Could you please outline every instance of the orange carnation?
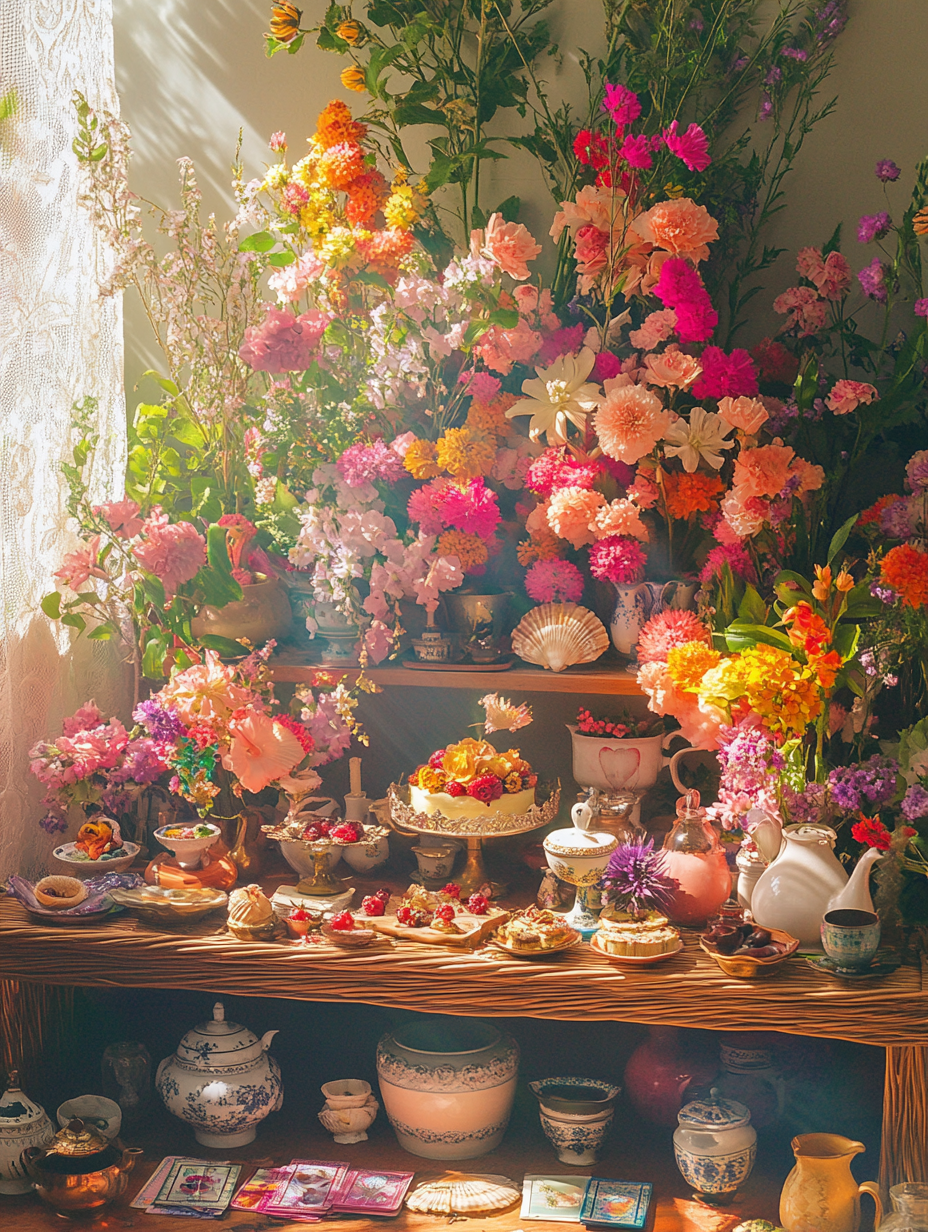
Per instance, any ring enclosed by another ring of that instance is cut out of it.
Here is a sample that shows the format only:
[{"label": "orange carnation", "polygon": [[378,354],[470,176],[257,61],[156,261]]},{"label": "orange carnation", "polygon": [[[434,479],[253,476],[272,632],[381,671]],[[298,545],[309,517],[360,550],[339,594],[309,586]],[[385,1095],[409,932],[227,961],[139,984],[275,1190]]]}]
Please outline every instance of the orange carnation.
[{"label": "orange carnation", "polygon": [[466,572],[486,563],[488,556],[486,544],[476,535],[455,530],[447,530],[439,538],[436,545],[436,551],[439,556],[456,556],[460,563],[462,570]]},{"label": "orange carnation", "polygon": [[667,656],[667,672],[676,687],[684,691],[698,692],[703,677],[708,670],[717,666],[721,660],[721,654],[700,640],[687,643],[670,649]]},{"label": "orange carnation", "polygon": [[381,173],[374,168],[370,168],[352,180],[348,188],[348,198],[345,209],[347,218],[354,226],[365,227],[390,196],[389,186]]},{"label": "orange carnation", "polygon": [[319,115],[315,135],[319,146],[324,150],[340,143],[350,143],[359,144],[367,134],[367,126],[354,120],[347,105],[342,100],[332,100]]},{"label": "orange carnation", "polygon": [[672,518],[682,520],[697,512],[715,512],[724,487],[718,476],[697,471],[690,474],[686,473],[665,472],[663,482],[665,501],[668,513]]},{"label": "orange carnation", "polygon": [[903,544],[891,549],[882,560],[880,566],[882,580],[898,592],[904,605],[918,610],[928,602],[928,555],[907,544]]},{"label": "orange carnation", "polygon": [[888,506],[900,499],[899,494],[891,493],[881,497],[872,505],[860,514],[857,523],[858,527],[879,523],[883,512]]},{"label": "orange carnation", "polygon": [[414,240],[411,232],[390,228],[373,232],[369,238],[360,242],[358,246],[365,259],[372,264],[395,269],[402,258],[412,251]]},{"label": "orange carnation", "polygon": [[355,143],[342,142],[328,148],[319,158],[318,169],[320,177],[327,186],[335,190],[346,190],[364,173],[364,156],[360,146]]},{"label": "orange carnation", "polygon": [[495,462],[496,452],[494,445],[485,437],[474,432],[468,427],[447,429],[436,445],[438,464],[455,478],[463,482],[489,474]]}]

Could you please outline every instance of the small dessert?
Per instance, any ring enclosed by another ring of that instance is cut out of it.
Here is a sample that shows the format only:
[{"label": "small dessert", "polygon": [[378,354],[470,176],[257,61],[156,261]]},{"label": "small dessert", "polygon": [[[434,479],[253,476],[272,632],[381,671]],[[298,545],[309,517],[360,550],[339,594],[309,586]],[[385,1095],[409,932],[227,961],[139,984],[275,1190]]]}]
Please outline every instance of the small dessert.
[{"label": "small dessert", "polygon": [[232,891],[229,897],[228,918],[228,928],[236,936],[244,940],[268,938],[273,935],[277,917],[269,900],[258,885],[252,884]]},{"label": "small dessert", "polygon": [[410,777],[410,803],[416,811],[430,815],[437,813],[450,820],[473,819],[490,813],[521,814],[532,808],[537,777],[529,763],[521,758],[517,748],[501,752],[488,742],[469,738],[433,753],[427,764],[418,767]]},{"label": "small dessert", "polygon": [[607,953],[619,956],[638,958],[649,957],[671,952],[678,948],[680,941],[680,933],[669,925],[667,918],[656,912],[649,912],[640,916],[622,913],[610,918],[601,918],[600,927],[597,934],[597,946]]},{"label": "small dessert", "polygon": [[350,947],[357,947],[369,943],[375,935],[374,930],[358,926],[351,912],[346,910],[335,914],[330,919],[323,923],[321,930],[324,936],[335,944]]},{"label": "small dessert", "polygon": [[459,901],[461,896],[461,889],[459,884],[455,883],[447,883],[439,892],[440,895]]},{"label": "small dessert", "polygon": [[95,821],[86,822],[79,830],[75,844],[76,853],[81,852],[87,859],[96,861],[104,858],[108,855],[125,854],[121,851],[123,844],[118,824],[101,818]]},{"label": "small dessert", "polygon": [[486,915],[489,907],[489,900],[485,895],[478,893],[474,893],[467,899],[467,909],[471,914],[479,916]]},{"label": "small dessert", "polygon": [[397,908],[396,915],[397,922],[402,925],[413,928],[424,927],[428,925],[431,919],[431,913],[408,905],[404,905]]},{"label": "small dessert", "polygon": [[320,917],[301,907],[295,907],[284,920],[289,935],[294,938],[299,939],[307,936],[310,931],[319,924]]},{"label": "small dessert", "polygon": [[564,922],[563,918],[550,911],[537,908],[533,905],[521,911],[516,912],[498,930],[496,938],[509,948],[526,952],[559,949],[579,935]]},{"label": "small dessert", "polygon": [[34,887],[35,897],[42,906],[52,910],[65,910],[79,905],[87,896],[88,892],[85,883],[76,878],[62,875],[52,875],[41,879]]},{"label": "small dessert", "polygon": [[703,934],[702,939],[709,947],[725,957],[746,957],[760,959],[772,958],[786,953],[789,947],[783,942],[775,940],[770,931],[761,927],[746,923],[731,925],[721,923],[712,927],[707,933]]},{"label": "small dessert", "polygon": [[377,895],[363,897],[361,905],[362,911],[366,916],[373,917],[379,917],[385,915],[386,904],[382,898]]},{"label": "small dessert", "polygon": [[336,842],[343,844],[353,844],[359,842],[364,836],[363,826],[357,822],[343,822],[331,827],[329,831],[329,837]]}]

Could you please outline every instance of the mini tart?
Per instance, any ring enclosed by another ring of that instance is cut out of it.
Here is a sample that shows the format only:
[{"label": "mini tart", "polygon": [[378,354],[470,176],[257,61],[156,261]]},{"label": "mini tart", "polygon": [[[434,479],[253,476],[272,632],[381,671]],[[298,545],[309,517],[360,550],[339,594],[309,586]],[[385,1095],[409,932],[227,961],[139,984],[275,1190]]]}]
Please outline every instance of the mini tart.
[{"label": "mini tart", "polygon": [[64,875],[52,875],[42,878],[34,887],[34,893],[37,900],[43,907],[53,910],[64,910],[77,906],[86,899],[88,891],[85,884],[79,879]]},{"label": "mini tart", "polygon": [[631,919],[627,921],[602,920],[597,935],[597,944],[607,953],[629,957],[648,957],[670,952],[677,948],[680,938],[678,931],[668,926],[666,920],[657,925],[652,921],[637,922]]},{"label": "mini tart", "polygon": [[328,940],[334,944],[349,948],[363,946],[371,942],[376,934],[375,930],[368,928],[355,926],[351,929],[334,929],[329,922],[324,922],[321,926],[321,933]]},{"label": "mini tart", "polygon": [[496,939],[515,950],[542,950],[558,948],[576,936],[575,931],[565,924],[562,918],[550,911],[529,907],[523,911],[514,913],[507,922],[502,925],[496,935]]}]

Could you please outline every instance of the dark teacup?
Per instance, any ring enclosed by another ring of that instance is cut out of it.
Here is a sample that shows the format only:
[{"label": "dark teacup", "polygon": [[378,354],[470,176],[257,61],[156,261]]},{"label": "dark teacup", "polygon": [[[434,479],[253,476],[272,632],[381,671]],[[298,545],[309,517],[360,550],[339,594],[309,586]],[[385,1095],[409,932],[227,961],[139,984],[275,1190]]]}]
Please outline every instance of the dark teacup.
[{"label": "dark teacup", "polygon": [[871,965],[880,945],[881,929],[879,917],[875,913],[856,909],[834,909],[824,915],[821,927],[821,938],[824,952],[835,964],[838,970],[852,972],[863,971]]}]

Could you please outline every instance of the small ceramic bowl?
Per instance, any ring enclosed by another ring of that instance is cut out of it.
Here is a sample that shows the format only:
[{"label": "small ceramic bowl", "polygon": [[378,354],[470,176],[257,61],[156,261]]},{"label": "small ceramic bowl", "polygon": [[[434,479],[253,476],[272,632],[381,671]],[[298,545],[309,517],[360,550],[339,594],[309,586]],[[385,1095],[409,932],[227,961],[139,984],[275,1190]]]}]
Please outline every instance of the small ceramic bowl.
[{"label": "small ceramic bowl", "polygon": [[602,1112],[615,1101],[620,1093],[621,1088],[605,1080],[558,1076],[528,1083],[529,1087],[543,1107],[555,1114],[594,1115]]},{"label": "small ceramic bowl", "polygon": [[140,850],[139,845],[126,841],[120,851],[120,855],[108,855],[96,860],[91,860],[78,850],[73,842],[61,845],[53,851],[53,858],[67,871],[69,875],[84,879],[108,873],[120,873],[128,870],[136,858]]},{"label": "small ceramic bowl", "polygon": [[602,1112],[589,1116],[576,1116],[552,1112],[541,1105],[540,1118],[542,1127],[562,1163],[585,1167],[596,1163],[604,1140],[614,1120],[614,1109],[612,1105]]},{"label": "small ceramic bowl", "polygon": [[411,848],[416,857],[420,875],[429,880],[441,880],[450,877],[456,854],[456,849],[450,846],[428,847],[417,845]]},{"label": "small ceramic bowl", "polygon": [[336,1110],[363,1107],[372,1093],[371,1085],[364,1080],[348,1079],[332,1081],[322,1085],[321,1090],[329,1107]]},{"label": "small ceramic bowl", "polygon": [[[341,856],[349,866],[357,872],[362,874],[370,871],[386,862],[390,853],[388,835],[382,835],[371,840],[363,839],[356,843],[348,844],[341,848]],[[365,826],[365,834],[378,827]]]},{"label": "small ceramic bowl", "polygon": [[93,1095],[86,1095],[74,1098],[63,1103],[57,1110],[57,1119],[61,1128],[65,1128],[73,1118],[78,1118],[111,1141],[117,1137],[121,1128],[122,1110],[116,1102],[101,1096]]},{"label": "small ceramic bowl", "polygon": [[201,867],[204,852],[220,838],[221,833],[219,827],[210,823],[196,823],[209,829],[210,835],[198,838],[169,837],[165,831],[177,829],[191,829],[195,827],[172,825],[160,828],[154,832],[155,839],[163,846],[169,850],[181,869],[195,870]]},{"label": "small ceramic bowl", "polygon": [[774,941],[784,943],[787,947],[783,953],[766,958],[757,958],[746,955],[722,955],[701,937],[699,943],[702,950],[714,958],[724,973],[737,978],[749,979],[763,977],[770,974],[792,956],[799,947],[800,941],[783,930],[768,929]]}]

